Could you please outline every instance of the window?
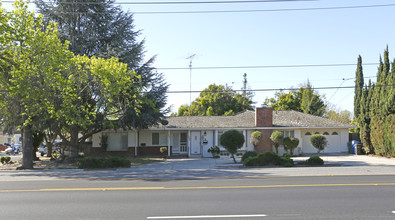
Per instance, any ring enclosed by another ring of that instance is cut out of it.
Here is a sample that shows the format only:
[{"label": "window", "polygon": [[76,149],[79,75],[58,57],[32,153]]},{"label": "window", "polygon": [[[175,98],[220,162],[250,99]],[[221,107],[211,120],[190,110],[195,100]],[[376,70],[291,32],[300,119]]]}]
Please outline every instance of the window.
[{"label": "window", "polygon": [[333,132],[332,135],[338,135],[338,133],[337,132]]},{"label": "window", "polygon": [[323,135],[329,135],[329,133],[328,132],[324,132]]},{"label": "window", "polygon": [[187,133],[181,133],[180,142],[185,143],[187,142]]},{"label": "window", "polygon": [[294,137],[294,131],[292,130],[288,131],[283,131],[284,138],[287,137]]},{"label": "window", "polygon": [[159,145],[159,133],[152,133],[152,145]]},{"label": "window", "polygon": [[155,132],[153,133],[152,134],[152,145],[167,145],[167,137],[166,133],[160,132]]},{"label": "window", "polygon": [[315,132],[314,134],[321,134],[319,132]]},{"label": "window", "polygon": [[108,135],[108,139],[107,141],[108,145],[107,147],[107,151],[126,151],[128,148],[128,133],[126,132],[109,132],[105,134]]},{"label": "window", "polygon": [[307,136],[312,134],[310,132],[306,132],[305,135]]}]

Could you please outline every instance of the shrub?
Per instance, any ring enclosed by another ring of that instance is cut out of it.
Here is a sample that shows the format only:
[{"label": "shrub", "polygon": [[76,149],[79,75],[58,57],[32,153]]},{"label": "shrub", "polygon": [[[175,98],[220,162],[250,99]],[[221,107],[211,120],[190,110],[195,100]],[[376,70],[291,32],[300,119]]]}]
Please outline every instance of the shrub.
[{"label": "shrub", "polygon": [[214,156],[219,154],[220,152],[220,148],[217,146],[213,146],[211,147],[206,151],[212,154]]},{"label": "shrub", "polygon": [[7,156],[2,156],[4,157],[0,157],[0,161],[2,164],[6,164],[11,163],[11,157]]},{"label": "shrub", "polygon": [[307,161],[307,165],[323,165],[324,163],[324,161],[318,156],[311,156]]},{"label": "shrub", "polygon": [[281,166],[288,167],[293,167],[294,165],[294,161],[289,157],[281,157]]},{"label": "shrub", "polygon": [[167,153],[167,147],[160,147],[160,153],[165,154]]},{"label": "shrub", "polygon": [[278,148],[282,142],[284,137],[283,133],[279,131],[274,131],[271,135],[270,137],[271,141],[273,144],[275,148],[277,155],[278,153]]},{"label": "shrub", "polygon": [[276,154],[277,153],[271,152],[264,152],[256,156],[246,158],[244,162],[242,163],[246,166],[274,166],[293,166],[293,161],[291,158],[281,157]]},{"label": "shrub", "polygon": [[226,148],[226,149],[231,155],[234,161],[235,164],[236,162],[236,158],[235,160],[234,154],[236,154],[238,149],[242,147],[245,141],[244,136],[242,133],[236,130],[230,130],[228,131],[227,131],[221,135],[220,140],[221,145]]},{"label": "shrub", "polygon": [[161,155],[162,153],[163,158],[166,159],[167,159],[168,153],[167,155],[168,151],[168,148],[166,147],[160,147],[160,150],[159,148]]},{"label": "shrub", "polygon": [[293,155],[293,151],[299,144],[299,139],[294,137],[286,137],[286,139],[285,137],[283,141],[284,147],[284,149],[288,152],[289,149],[290,154]]},{"label": "shrub", "polygon": [[309,140],[313,147],[315,147],[317,150],[318,154],[323,150],[324,150],[328,143],[327,139],[326,139],[325,135],[317,134],[315,134],[311,136]]},{"label": "shrub", "polygon": [[252,143],[254,147],[255,151],[257,147],[257,146],[261,141],[263,136],[262,132],[258,131],[254,131],[251,135],[250,139],[250,143]]},{"label": "shrub", "polygon": [[87,158],[82,158],[77,160],[77,165],[79,169],[93,169],[112,168],[129,168],[131,163],[129,159],[128,158],[114,157],[95,158],[93,157],[85,157]]},{"label": "shrub", "polygon": [[241,159],[242,162],[246,160],[247,158],[256,156],[258,155],[256,151],[248,151],[246,152],[245,152]]}]

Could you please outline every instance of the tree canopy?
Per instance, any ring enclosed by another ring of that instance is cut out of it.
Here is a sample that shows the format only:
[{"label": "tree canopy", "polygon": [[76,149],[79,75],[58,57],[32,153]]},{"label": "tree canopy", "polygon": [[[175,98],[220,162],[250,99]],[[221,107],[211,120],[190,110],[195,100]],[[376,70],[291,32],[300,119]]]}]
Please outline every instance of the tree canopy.
[{"label": "tree canopy", "polygon": [[333,120],[345,123],[350,123],[351,121],[351,112],[347,110],[338,111],[332,110],[331,110],[326,113],[325,112],[325,117],[326,117]]},{"label": "tree canopy", "polygon": [[[79,60],[86,56],[96,60],[87,65],[95,64],[99,62],[108,62],[97,66],[99,71],[111,75],[110,71],[113,65],[117,69],[115,61],[103,61],[102,59],[110,60],[114,57],[121,62],[126,64],[123,68],[134,75],[129,77],[136,80],[128,81],[121,80],[119,90],[113,88],[109,92],[121,92],[119,97],[108,97],[102,93],[102,85],[97,84],[97,80],[91,77],[88,72],[83,73],[88,75],[84,78],[74,78],[76,85],[87,85],[80,88],[76,86],[75,91],[80,90],[81,98],[75,102],[69,103],[75,106],[73,110],[79,109],[79,119],[90,119],[84,124],[72,123],[66,118],[62,118],[60,125],[56,128],[58,133],[63,136],[63,142],[69,142],[65,135],[70,134],[70,145],[76,148],[79,142],[83,142],[88,136],[107,128],[127,128],[144,129],[151,125],[159,123],[168,111],[165,107],[166,103],[168,85],[161,74],[151,67],[154,57],[144,63],[144,41],[139,42],[137,38],[140,32],[135,30],[131,13],[122,11],[120,7],[114,6],[114,0],[101,0],[90,3],[80,0],[70,2],[66,0],[54,0],[50,1],[36,0],[36,5],[46,22],[55,21],[58,25],[60,39],[64,42],[69,42],[69,48],[72,52],[81,56]],[[109,86],[117,80],[113,78],[105,82],[105,86]],[[99,69],[108,64],[109,69]],[[78,137],[78,133],[83,135]]]},{"label": "tree canopy", "polygon": [[108,128],[131,127],[137,128],[151,125],[158,122],[162,113],[158,107],[158,102],[164,102],[162,94],[167,87],[147,87],[147,83],[142,78],[148,76],[150,83],[155,84],[161,77],[152,77],[151,67],[142,66],[141,71],[147,71],[144,76],[133,71],[126,64],[122,63],[116,58],[104,58],[92,56],[76,55],[68,50],[68,41],[62,42],[58,37],[57,26],[53,23],[49,23],[45,27],[41,16],[35,17],[34,13],[27,10],[27,5],[17,0],[13,12],[1,11],[0,24],[0,91],[0,118],[7,131],[11,131],[16,127],[23,129],[23,168],[32,168],[32,134],[47,129],[51,129],[72,147],[73,157],[78,153],[78,142],[85,139],[93,133]]},{"label": "tree canopy", "polygon": [[292,90],[286,94],[282,91],[275,93],[275,98],[268,98],[264,101],[263,106],[268,106],[276,110],[292,110],[314,115],[319,116],[323,116],[326,110],[325,98],[317,93],[313,88],[308,80],[307,83],[299,88],[299,90]]},{"label": "tree canopy", "polygon": [[181,105],[176,116],[186,116],[190,115],[197,116],[210,116],[229,115],[233,115],[239,112],[253,109],[253,103],[250,97],[246,95],[240,94],[231,89],[230,87],[221,85],[211,84],[208,88],[204,89],[196,99],[192,102],[191,106],[185,105]]}]

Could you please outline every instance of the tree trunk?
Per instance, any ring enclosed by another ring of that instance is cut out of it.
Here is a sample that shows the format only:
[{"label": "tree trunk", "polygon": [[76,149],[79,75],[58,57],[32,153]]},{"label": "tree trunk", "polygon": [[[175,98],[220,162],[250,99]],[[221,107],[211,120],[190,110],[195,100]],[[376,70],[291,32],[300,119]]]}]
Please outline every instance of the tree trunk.
[{"label": "tree trunk", "polygon": [[78,133],[78,129],[74,128],[72,128],[70,136],[70,142],[71,146],[70,147],[70,157],[73,158],[77,158],[78,156],[79,150]]},{"label": "tree trunk", "polygon": [[233,159],[234,163],[237,163],[235,158],[234,154],[231,154],[231,156]]},{"label": "tree trunk", "polygon": [[32,126],[30,125],[23,127],[23,140],[22,138],[23,144],[23,149],[22,166],[17,168],[18,169],[33,169],[33,154],[32,156],[33,148],[32,128]]}]

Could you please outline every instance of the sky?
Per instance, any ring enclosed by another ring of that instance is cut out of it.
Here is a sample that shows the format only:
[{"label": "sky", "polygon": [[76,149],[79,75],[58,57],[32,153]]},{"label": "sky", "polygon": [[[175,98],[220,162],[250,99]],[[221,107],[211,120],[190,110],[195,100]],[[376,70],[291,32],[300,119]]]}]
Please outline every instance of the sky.
[{"label": "sky", "polygon": [[[297,88],[309,80],[320,95],[324,96],[330,108],[338,111],[345,110],[353,112],[354,88],[337,88],[347,86],[354,86],[357,59],[360,54],[364,63],[374,65],[364,65],[365,83],[370,79],[375,80],[379,59],[388,44],[390,55],[390,60],[394,60],[395,36],[395,29],[392,24],[395,19],[395,0],[332,0],[288,1],[245,3],[211,4],[122,4],[131,0],[119,0],[121,8],[134,14],[135,29],[140,31],[139,40],[145,40],[145,60],[157,56],[154,65],[169,84],[168,105],[172,107],[171,112],[177,112],[180,105],[189,103],[199,96],[199,92],[213,84],[227,85],[238,91],[243,87],[243,73],[247,74],[248,88],[255,90],[253,99],[256,107],[260,107],[266,98],[274,97],[274,92],[280,89]],[[173,0],[137,0],[133,2],[168,2]],[[216,11],[209,13],[179,13],[192,11]],[[176,13],[150,13],[152,12],[178,12]],[[332,89],[318,89],[323,87],[335,87]],[[192,69],[188,68],[192,61]],[[252,66],[260,68],[247,68]]]}]

